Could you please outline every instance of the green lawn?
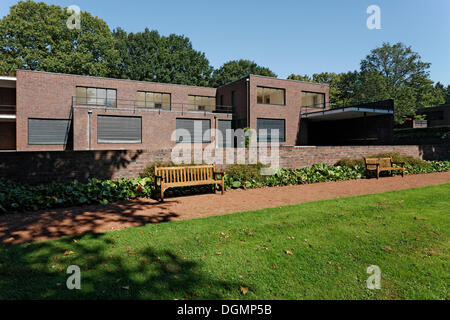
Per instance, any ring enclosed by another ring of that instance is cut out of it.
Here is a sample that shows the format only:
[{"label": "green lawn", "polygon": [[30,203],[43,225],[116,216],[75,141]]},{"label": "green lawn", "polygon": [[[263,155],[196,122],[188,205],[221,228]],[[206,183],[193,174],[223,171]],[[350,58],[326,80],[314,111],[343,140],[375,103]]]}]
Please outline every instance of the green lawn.
[{"label": "green lawn", "polygon": [[[308,203],[292,206],[134,228],[97,235],[88,235],[38,243],[0,247],[0,299],[84,299],[88,298],[151,299],[449,299],[450,267],[450,184],[372,195]],[[66,290],[66,268],[70,265],[80,265],[82,272],[82,290]],[[369,265],[378,265],[382,271],[381,290],[366,289],[367,269]],[[245,296],[240,287],[249,288]],[[74,251],[72,255],[63,255],[67,251]]]}]

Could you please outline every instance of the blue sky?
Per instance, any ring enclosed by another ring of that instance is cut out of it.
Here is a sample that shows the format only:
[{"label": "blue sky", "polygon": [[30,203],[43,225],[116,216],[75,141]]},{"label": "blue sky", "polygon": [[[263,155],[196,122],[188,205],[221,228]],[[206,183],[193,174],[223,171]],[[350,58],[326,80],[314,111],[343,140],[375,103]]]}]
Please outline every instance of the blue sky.
[{"label": "blue sky", "polygon": [[[142,30],[146,27],[157,30],[164,35],[172,33],[183,34],[191,39],[195,49],[205,52],[212,65],[217,67],[230,60],[243,58],[253,60],[259,64],[268,67],[282,78],[286,78],[290,73],[307,74],[323,72],[342,72],[358,69],[360,60],[366,56],[370,50],[386,42],[394,43],[400,41],[410,46],[421,55],[423,60],[431,63],[431,79],[446,84],[450,84],[450,0],[307,0],[281,0],[277,1],[253,0],[196,0],[184,1],[166,0],[162,1],[126,0],[49,0],[44,2],[63,6],[78,5],[83,11],[87,11],[105,20],[111,28],[121,27],[127,31],[136,32]],[[367,6],[377,4],[381,9],[381,30],[369,30],[366,26]],[[7,15],[10,6],[18,2],[17,0],[2,0],[0,4],[0,16]]]}]

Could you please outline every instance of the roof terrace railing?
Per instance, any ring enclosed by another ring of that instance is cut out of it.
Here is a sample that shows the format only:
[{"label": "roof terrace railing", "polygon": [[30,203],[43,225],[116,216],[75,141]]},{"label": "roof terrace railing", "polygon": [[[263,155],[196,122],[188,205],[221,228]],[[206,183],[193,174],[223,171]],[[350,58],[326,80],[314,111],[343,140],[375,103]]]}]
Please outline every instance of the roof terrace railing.
[{"label": "roof terrace railing", "polygon": [[152,110],[160,110],[170,112],[180,112],[195,111],[209,113],[233,113],[233,106],[215,105],[209,105],[178,103],[160,101],[156,102],[152,102],[139,100],[115,99],[101,98],[94,98],[78,97],[74,96],[72,99],[72,107],[77,106],[81,106],[86,107],[90,106],[95,107],[100,107],[118,109],[139,111]]},{"label": "roof terrace railing", "polygon": [[390,99],[386,100],[373,102],[367,102],[347,104],[339,104],[332,101],[325,103],[308,106],[301,106],[301,113],[308,113],[321,112],[327,109],[331,109],[336,110],[348,108],[357,108],[385,110],[394,111],[394,100]]}]

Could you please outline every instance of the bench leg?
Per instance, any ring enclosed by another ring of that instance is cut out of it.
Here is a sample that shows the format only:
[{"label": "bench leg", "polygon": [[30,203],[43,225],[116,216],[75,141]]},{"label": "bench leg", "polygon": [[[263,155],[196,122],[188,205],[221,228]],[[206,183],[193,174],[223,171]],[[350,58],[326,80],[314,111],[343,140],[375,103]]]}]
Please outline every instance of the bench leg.
[{"label": "bench leg", "polygon": [[222,176],[221,183],[221,194],[223,195],[225,190],[224,181],[224,176]]},{"label": "bench leg", "polygon": [[377,170],[377,178],[378,180],[380,175],[380,171],[378,168]]},{"label": "bench leg", "polygon": [[162,186],[161,184],[160,200],[160,202],[164,202],[164,191],[165,191],[163,187]]}]

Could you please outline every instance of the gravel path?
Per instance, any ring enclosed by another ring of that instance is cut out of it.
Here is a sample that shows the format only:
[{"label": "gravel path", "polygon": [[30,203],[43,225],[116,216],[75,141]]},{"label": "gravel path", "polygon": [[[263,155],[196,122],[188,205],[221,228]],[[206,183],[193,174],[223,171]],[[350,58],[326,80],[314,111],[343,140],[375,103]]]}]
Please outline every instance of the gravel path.
[{"label": "gravel path", "polygon": [[288,205],[321,200],[376,193],[450,183],[450,172],[440,173],[412,175],[403,178],[399,176],[377,179],[366,179],[292,186],[242,190],[232,190],[227,192],[222,196],[218,194],[206,194],[166,199],[166,203],[159,203],[153,200],[146,199],[110,204],[106,206],[96,205],[82,207],[5,215],[0,217],[0,243],[18,243],[53,239],[68,235],[88,233],[98,233],[151,223],[158,223],[170,221],[196,218]]}]

